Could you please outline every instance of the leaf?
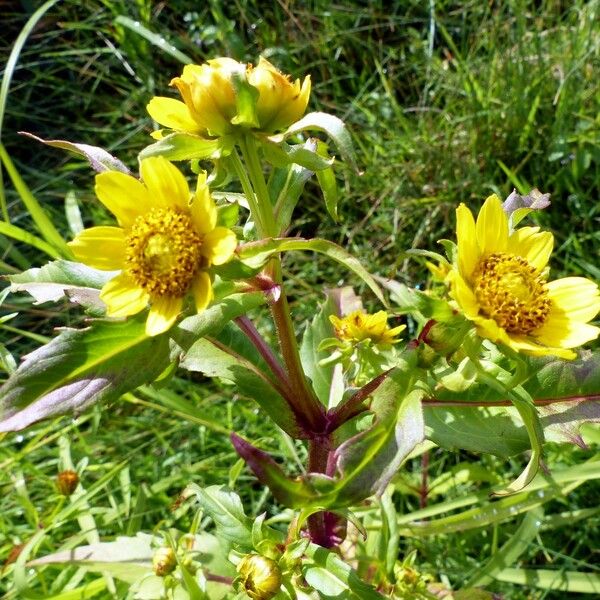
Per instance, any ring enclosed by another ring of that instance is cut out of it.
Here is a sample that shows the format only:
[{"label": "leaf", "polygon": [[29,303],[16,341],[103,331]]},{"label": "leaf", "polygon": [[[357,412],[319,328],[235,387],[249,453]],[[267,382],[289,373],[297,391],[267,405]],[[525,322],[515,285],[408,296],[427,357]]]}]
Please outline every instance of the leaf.
[{"label": "leaf", "polygon": [[172,337],[182,349],[187,350],[201,337],[218,333],[228,322],[267,302],[269,298],[267,293],[261,291],[233,294],[213,304],[200,313],[183,319],[170,333]]},{"label": "leaf", "polygon": [[27,291],[34,299],[36,304],[47,302],[56,302],[66,295],[74,302],[101,309],[106,306],[99,298],[99,290],[117,273],[97,270],[76,262],[58,260],[48,263],[40,268],[33,268],[17,275],[12,275],[8,277],[11,284],[10,288],[11,292]]},{"label": "leaf", "polygon": [[148,146],[141,151],[139,155],[140,160],[153,156],[162,156],[172,161],[209,158],[216,159],[229,153],[233,146],[232,139],[226,136],[219,138],[204,138],[200,136],[187,133],[176,132],[167,135],[155,143]]},{"label": "leaf", "polygon": [[308,558],[303,559],[302,573],[307,583],[319,593],[319,598],[327,599],[368,600],[384,600],[384,596],[378,593],[373,586],[363,581],[351,567],[335,553],[315,544],[311,543],[306,548],[305,553]]},{"label": "leaf", "polygon": [[[320,361],[328,356],[327,352],[317,350],[323,339],[334,337],[333,327],[329,320],[329,316],[338,314],[336,308],[335,303],[329,295],[327,299],[321,306],[320,310],[314,318],[307,326],[304,332],[300,348],[300,357],[305,375],[311,380],[313,390],[324,406],[328,406],[334,370],[334,363],[320,365]],[[353,288],[343,288],[351,292]]]},{"label": "leaf", "polygon": [[37,567],[52,564],[74,564],[83,567],[87,570],[105,572],[127,583],[133,583],[143,576],[152,572],[152,558],[154,553],[152,542],[155,538],[151,535],[139,532],[133,537],[118,537],[112,542],[104,542],[87,545],[55,553],[30,561],[27,565]]},{"label": "leaf", "polygon": [[516,584],[524,586],[533,587],[549,590],[556,590],[574,593],[600,594],[600,574],[574,571],[531,569],[506,568],[496,575],[497,580]]},{"label": "leaf", "polygon": [[130,175],[130,171],[125,164],[102,148],[81,143],[70,142],[65,140],[46,140],[27,132],[21,131],[20,134],[44,144],[56,148],[66,150],[87,159],[91,166],[96,172],[113,171],[119,171]]},{"label": "leaf", "polygon": [[334,243],[317,238],[308,240],[301,238],[274,238],[242,245],[238,250],[239,259],[251,267],[262,266],[272,255],[282,252],[294,250],[311,251],[321,253],[341,264],[353,272],[364,281],[382,303],[386,304],[380,288],[374,279],[356,258]]},{"label": "leaf", "polygon": [[394,369],[372,394],[373,399],[371,409],[375,416],[374,422],[369,428],[346,441],[336,450],[337,466],[341,473],[341,482],[337,491],[339,496],[348,504],[356,503],[375,493],[381,494],[402,463],[419,442],[424,439],[424,425],[421,407],[422,392],[413,388],[413,378],[409,370],[415,367],[405,363],[404,368]]},{"label": "leaf", "polygon": [[536,536],[542,523],[543,511],[539,506],[526,514],[523,520],[518,528],[498,551],[494,553],[490,560],[484,565],[479,568],[468,580],[465,585],[469,587],[476,586],[484,586],[493,582],[495,575],[505,567],[514,564],[522,554],[528,550],[532,541]]},{"label": "leaf", "polygon": [[197,503],[214,522],[216,527],[216,537],[243,547],[250,547],[252,538],[252,520],[246,516],[239,496],[225,486],[211,486],[203,488],[193,483],[188,485],[182,494],[184,498],[194,497]]},{"label": "leaf", "polygon": [[267,414],[285,431],[294,438],[305,437],[305,433],[300,428],[296,418],[289,405],[284,398],[285,391],[279,387],[277,382],[269,377],[251,362],[216,340],[200,339],[191,346],[184,356],[181,365],[184,369],[200,372],[209,377],[218,377],[234,383],[238,392],[247,397],[255,400]]},{"label": "leaf", "polygon": [[149,338],[145,333],[145,316],[121,322],[94,321],[89,328],[81,330],[65,329],[53,340],[25,357],[24,361],[0,389],[0,432],[16,431],[42,419],[72,411],[80,411],[97,402],[115,400],[122,394],[155,379],[169,363],[168,337],[164,335]]},{"label": "leaf", "polygon": [[313,141],[310,147],[307,143],[301,144],[289,145],[282,141],[277,144],[267,143],[263,143],[263,150],[267,159],[273,164],[280,167],[293,163],[314,172],[319,172],[331,168],[334,161],[333,157],[324,157],[316,151],[317,144]]},{"label": "leaf", "polygon": [[335,143],[342,157],[357,173],[361,173],[357,167],[352,139],[343,121],[335,116],[326,113],[318,112],[314,112],[306,115],[301,119],[289,127],[285,132],[267,138],[274,143],[278,143],[297,133],[308,130],[317,130],[325,132]]},{"label": "leaf", "polygon": [[338,209],[339,195],[336,177],[333,168],[329,168],[315,172],[324,197],[326,208],[330,216],[335,222],[339,222]]},{"label": "leaf", "polygon": [[453,310],[445,300],[441,300],[410,287],[404,284],[393,280],[380,277],[376,277],[377,281],[390,292],[390,301],[399,307],[401,313],[410,313],[419,312],[427,319],[434,319],[442,321],[449,320],[453,314]]}]

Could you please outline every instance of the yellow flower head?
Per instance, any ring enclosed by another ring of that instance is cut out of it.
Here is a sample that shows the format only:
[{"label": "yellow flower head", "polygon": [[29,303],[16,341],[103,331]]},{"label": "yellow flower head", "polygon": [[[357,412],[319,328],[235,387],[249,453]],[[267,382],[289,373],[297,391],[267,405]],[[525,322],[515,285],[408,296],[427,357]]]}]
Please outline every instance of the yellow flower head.
[{"label": "yellow flower head", "polygon": [[385,311],[379,311],[374,314],[369,314],[361,310],[356,310],[341,318],[334,315],[329,316],[330,321],[334,327],[335,333],[340,340],[352,343],[357,343],[368,340],[375,345],[382,346],[389,346],[400,341],[396,337],[399,333],[405,329],[404,325],[393,328],[389,327],[387,322],[388,316]]},{"label": "yellow flower head", "polygon": [[281,73],[268,61],[261,57],[257,66],[243,64],[229,58],[218,58],[201,65],[185,65],[182,75],[173,79],[170,84],[177,88],[184,102],[168,97],[154,97],[147,106],[150,116],[160,124],[170,129],[201,135],[223,136],[233,132],[239,122],[238,107],[234,77],[243,77],[258,93],[255,107],[257,120],[254,124],[244,123],[262,131],[270,133],[287,127],[302,117],[306,109],[312,84],[308,75],[300,85],[300,79],[292,82],[288,76]]},{"label": "yellow flower head", "polygon": [[163,157],[152,157],[141,161],[141,181],[129,175],[115,171],[106,171],[96,176],[96,193],[101,202],[116,216],[120,226],[99,226],[84,230],[69,244],[78,260],[94,268],[122,271],[102,287],[100,298],[107,304],[107,316],[124,317],[138,313],[151,304],[146,326],[146,333],[151,336],[160,334],[171,327],[182,309],[184,297],[190,292],[193,296],[198,312],[204,310],[213,298],[212,285],[208,270],[213,265],[223,264],[231,258],[237,245],[236,235],[230,230],[216,225],[217,211],[203,176],[199,177],[196,191],[190,203],[190,192],[186,179],[178,169]]},{"label": "yellow flower head", "polygon": [[462,203],[457,210],[457,232],[458,254],[457,262],[449,276],[452,296],[466,317],[474,323],[481,336],[506,345],[518,351],[535,356],[554,355],[568,359],[576,358],[572,349],[596,338],[600,329],[588,323],[600,311],[600,298],[598,286],[590,280],[580,277],[569,277],[547,282],[547,265],[553,246],[553,235],[548,232],[540,232],[538,227],[522,227],[510,233],[508,219],[497,196],[493,195],[486,200],[479,213],[476,223],[470,210]]}]

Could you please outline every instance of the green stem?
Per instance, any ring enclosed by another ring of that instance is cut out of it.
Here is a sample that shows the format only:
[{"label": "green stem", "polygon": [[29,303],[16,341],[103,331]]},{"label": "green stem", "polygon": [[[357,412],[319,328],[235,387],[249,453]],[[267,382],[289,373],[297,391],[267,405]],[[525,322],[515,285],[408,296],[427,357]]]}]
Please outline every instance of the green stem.
[{"label": "green stem", "polygon": [[[271,306],[272,315],[276,326],[281,353],[287,370],[294,400],[292,408],[310,433],[322,433],[326,427],[325,411],[305,377],[301,362],[288,302],[283,285],[280,257],[274,257],[267,267],[267,272],[281,289],[280,297]],[[257,144],[253,136],[249,134],[239,140],[239,144],[243,160],[248,170],[247,175],[241,164],[236,168],[246,196],[252,196],[254,205],[250,204],[259,235],[276,238],[278,232],[273,210],[259,157]]]}]

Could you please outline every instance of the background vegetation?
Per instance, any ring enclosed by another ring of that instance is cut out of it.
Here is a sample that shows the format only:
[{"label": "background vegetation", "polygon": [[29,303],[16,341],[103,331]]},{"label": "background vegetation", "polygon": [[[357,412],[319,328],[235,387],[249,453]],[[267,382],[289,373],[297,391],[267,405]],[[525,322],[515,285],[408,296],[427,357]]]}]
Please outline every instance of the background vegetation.
[{"label": "background vegetation", "polygon": [[[70,238],[80,216],[85,223],[109,222],[93,194],[93,174],[87,164],[18,135],[19,131],[102,146],[135,169],[137,152],[148,142],[152,124],[143,107],[154,94],[168,95],[168,81],[180,72],[184,55],[198,62],[221,54],[252,62],[262,53],[284,71],[299,77],[310,72],[313,82],[312,109],[323,109],[343,117],[353,130],[364,174],[361,178],[339,169],[346,182],[339,226],[327,217],[321,197],[311,188],[300,205],[294,234],[326,236],[350,249],[376,273],[426,285],[426,271],[402,252],[411,247],[435,248],[436,240],[452,235],[455,205],[460,201],[476,204],[493,191],[505,196],[516,186],[522,193],[535,186],[552,194],[553,206],[538,222],[556,233],[555,273],[580,274],[598,280],[600,149],[598,66],[600,38],[597,1],[559,1],[452,2],[447,0],[342,3],[239,0],[233,2],[88,0],[58,2],[40,19],[14,66],[6,62],[19,33],[40,2],[24,1],[1,3],[0,43],[4,76],[12,75],[11,88],[0,96],[1,142],[18,172],[64,237]],[[98,407],[75,420],[64,418],[0,440],[0,561],[43,526],[50,530],[40,554],[60,547],[80,531],[76,518],[57,520],[60,501],[53,482],[68,445],[74,461],[81,464],[97,533],[102,537],[172,525],[185,528],[192,516],[173,507],[179,491],[191,478],[205,485],[232,480],[254,514],[280,510],[237,460],[225,435],[231,428],[279,453],[281,460],[298,465],[302,450],[255,416],[254,407],[229,389],[189,380],[175,380],[169,390],[144,389],[111,407]],[[565,513],[564,523],[547,523],[532,537],[518,565],[573,571],[597,571],[598,483],[589,482],[548,505],[548,513]],[[509,475],[510,466],[496,459],[431,450],[428,466],[417,459],[397,481],[396,505],[402,514],[419,507],[424,469],[432,489],[428,502],[456,499]],[[418,549],[421,570],[460,586],[518,527],[521,517],[456,534],[404,539],[404,550]],[[29,297],[4,298],[0,358],[6,374],[15,360],[34,347],[58,325],[79,323],[81,316],[67,304],[32,306]],[[296,319],[310,315],[323,287],[353,283],[333,265],[313,256],[293,255],[286,260]],[[47,258],[35,247],[0,236],[0,274],[42,264]],[[0,188],[11,223],[31,232],[36,228],[7,170]],[[563,598],[565,594],[494,581],[487,586],[512,598]],[[46,596],[77,585],[73,571],[55,579],[56,572],[47,568],[34,585]],[[554,470],[592,457],[589,450],[551,447],[547,460]],[[437,488],[431,484],[446,471],[453,474]]]}]

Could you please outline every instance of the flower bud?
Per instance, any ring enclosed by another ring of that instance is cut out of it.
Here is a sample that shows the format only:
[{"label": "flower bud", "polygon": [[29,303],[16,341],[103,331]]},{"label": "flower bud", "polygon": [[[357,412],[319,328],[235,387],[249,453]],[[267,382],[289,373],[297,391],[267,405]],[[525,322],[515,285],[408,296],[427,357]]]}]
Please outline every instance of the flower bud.
[{"label": "flower bud", "polygon": [[154,553],[152,561],[153,569],[156,576],[164,577],[172,573],[176,566],[177,562],[175,553],[171,547],[161,547]]},{"label": "flower bud", "polygon": [[57,487],[60,494],[67,497],[71,495],[75,490],[79,482],[79,476],[75,471],[71,470],[64,470],[59,473],[57,477]]},{"label": "flower bud", "polygon": [[237,569],[240,574],[242,583],[247,594],[253,600],[269,600],[275,596],[279,590],[282,582],[280,569],[277,563],[272,559],[256,554],[245,555]]},{"label": "flower bud", "polygon": [[443,356],[447,356],[454,353],[457,349],[461,347],[470,327],[469,322],[461,318],[457,318],[446,322],[433,322],[427,329],[426,333],[421,338],[427,345]]}]

